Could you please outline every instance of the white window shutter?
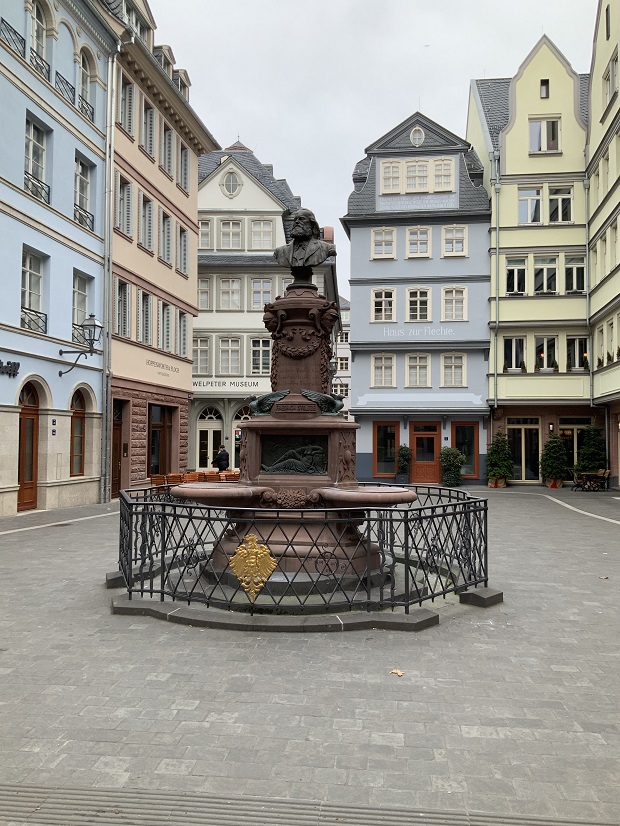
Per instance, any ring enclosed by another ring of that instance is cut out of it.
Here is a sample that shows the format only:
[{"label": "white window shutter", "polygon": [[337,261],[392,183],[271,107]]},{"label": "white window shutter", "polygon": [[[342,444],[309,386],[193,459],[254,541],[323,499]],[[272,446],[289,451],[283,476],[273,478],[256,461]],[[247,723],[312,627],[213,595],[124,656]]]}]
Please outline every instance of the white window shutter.
[{"label": "white window shutter", "polygon": [[134,136],[134,92],[135,88],[133,84],[129,84],[127,88],[127,126],[126,124],[127,131],[130,135]]},{"label": "white window shutter", "polygon": [[121,209],[120,186],[120,173],[116,170],[114,174],[115,178],[114,194],[115,200],[115,227],[120,228],[121,226],[121,217],[120,213]]},{"label": "white window shutter", "polygon": [[147,131],[145,147],[149,155],[154,156],[154,109],[149,107],[147,114]]},{"label": "white window shutter", "polygon": [[172,262],[172,220],[169,216],[166,221],[166,236],[165,259],[168,262]]},{"label": "white window shutter", "polygon": [[145,335],[144,339],[144,343],[151,345],[152,341],[152,331],[151,316],[152,296],[148,295],[145,302],[144,311]]},{"label": "white window shutter", "polygon": [[138,207],[137,211],[138,217],[138,243],[146,247],[145,240],[144,201],[144,197],[143,193],[139,189],[138,196]]},{"label": "white window shutter", "polygon": [[162,208],[158,206],[158,256],[163,259],[164,257],[164,233],[163,212]]},{"label": "white window shutter", "polygon": [[119,286],[118,277],[114,276],[113,279],[114,312],[113,317],[113,333],[118,334],[119,332],[119,314],[118,310],[119,302]]},{"label": "white window shutter", "polygon": [[126,290],[126,301],[124,305],[124,311],[123,334],[128,337],[131,335],[131,299],[132,289],[130,284],[126,284],[125,288]]},{"label": "white window shutter", "polygon": [[123,232],[130,237],[133,233],[132,229],[133,227],[133,219],[132,200],[133,188],[131,184],[126,184],[125,210],[125,214],[123,217]]},{"label": "white window shutter", "polygon": [[164,349],[163,343],[164,341],[163,316],[163,302],[160,300],[158,300],[158,335],[157,340],[159,349]]},{"label": "white window shutter", "polygon": [[144,245],[148,249],[152,251],[153,249],[153,203],[149,202],[147,205],[146,218],[146,236],[144,241]]},{"label": "white window shutter", "polygon": [[143,293],[142,289],[137,288],[137,333],[136,337],[137,341],[142,341],[144,344],[143,329]]}]

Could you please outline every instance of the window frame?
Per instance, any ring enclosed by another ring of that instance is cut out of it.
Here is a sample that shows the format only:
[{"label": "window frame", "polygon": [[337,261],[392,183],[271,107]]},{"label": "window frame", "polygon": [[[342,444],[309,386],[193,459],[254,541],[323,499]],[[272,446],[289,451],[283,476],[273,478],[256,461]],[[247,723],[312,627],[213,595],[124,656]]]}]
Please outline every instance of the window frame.
[{"label": "window frame", "polygon": [[[442,258],[468,257],[468,229],[467,225],[462,225],[454,224],[450,225],[442,226]],[[459,243],[462,243],[462,250],[455,249]],[[447,250],[450,242],[454,248],[452,251]],[[461,238],[456,234],[462,232]],[[449,238],[450,233],[453,233],[453,237]]]},{"label": "window frame", "polygon": [[[561,115],[542,115],[528,117],[529,155],[533,156],[555,154],[561,154],[562,150],[561,141]],[[540,124],[539,136],[541,141],[536,141],[535,136],[532,131],[533,124]],[[557,146],[549,146],[554,142],[553,135],[548,133],[553,131],[552,124],[556,124],[557,132],[555,140]],[[540,143],[540,149],[533,148],[533,142]]]},{"label": "window frame", "polygon": [[133,138],[135,126],[134,113],[135,85],[129,77],[124,73],[122,69],[119,69],[119,88],[117,114],[116,122],[123,130],[128,135]]},{"label": "window frame", "polygon": [[[503,336],[503,364],[508,371],[516,371],[521,370],[521,362],[527,366],[527,336],[522,335],[516,336]],[[519,347],[518,342],[521,342],[521,358],[518,358],[519,354]],[[506,358],[508,346],[509,343],[510,359]]]},{"label": "window frame", "polygon": [[392,195],[429,194],[437,192],[447,192],[454,193],[456,189],[455,156],[427,156],[418,158],[394,159],[385,159],[380,162],[378,174],[379,178],[379,195],[386,196]]},{"label": "window frame", "polygon": [[133,240],[133,186],[132,182],[118,171],[115,172],[116,180],[115,226],[115,228],[129,240]]},{"label": "window frame", "polygon": [[[432,322],[432,300],[431,302],[432,290],[430,287],[419,286],[406,289],[407,309],[407,322],[415,323]],[[421,310],[421,302],[425,300],[427,313],[426,318],[422,318],[420,312],[418,312],[418,318],[412,318],[412,300],[416,301],[419,310]],[[426,293],[426,298],[422,298],[421,293]],[[418,294],[416,299],[414,299],[414,294]]]},{"label": "window frame", "polygon": [[139,200],[139,207],[138,244],[144,249],[151,253],[155,253],[154,246],[153,219],[154,207],[154,202],[141,191],[139,191],[138,202]]},{"label": "window frame", "polygon": [[[441,322],[464,322],[468,321],[468,286],[463,286],[447,285],[442,287],[441,292]],[[455,317],[459,299],[461,301],[462,311],[462,318]],[[453,306],[452,317],[448,317],[448,303],[450,300],[454,302]],[[456,294],[449,299],[448,293],[453,292]],[[461,293],[460,298],[456,295],[457,291]]]},{"label": "window frame", "polygon": [[[565,287],[566,293],[579,294],[585,293],[585,287],[586,283],[585,278],[586,269],[585,264],[585,256],[570,256],[566,255],[564,265]],[[581,279],[582,287],[576,286]]]},{"label": "window frame", "polygon": [[[243,309],[242,292],[242,278],[234,276],[221,276],[218,278],[217,289],[218,303],[217,310],[225,312],[239,312]],[[228,293],[229,298],[228,302],[230,306],[224,306],[223,296]],[[234,296],[236,292],[238,300],[238,306],[234,306]],[[229,281],[231,286],[225,286]],[[232,286],[236,282],[236,287]]]},{"label": "window frame", "polygon": [[139,145],[146,153],[150,158],[154,160],[156,155],[155,136],[156,130],[155,126],[156,116],[156,109],[145,95],[141,95],[140,108],[140,124]]},{"label": "window frame", "polygon": [[[441,354],[441,387],[450,389],[453,388],[463,388],[467,387],[467,354],[463,352],[451,351]],[[453,374],[458,365],[454,361],[452,365],[447,364],[448,359],[461,359],[460,369],[462,382],[459,384],[453,382],[447,383],[446,379],[448,367],[452,368]]]},{"label": "window frame", "polygon": [[179,357],[188,358],[189,330],[190,330],[189,319],[189,315],[178,308],[176,310],[176,353]]},{"label": "window frame", "polygon": [[[73,270],[72,297],[72,324],[74,328],[82,325],[88,316],[89,285],[92,280],[87,276],[79,271]],[[84,343],[84,339],[82,334],[77,340],[74,334],[71,339],[80,343]]]},{"label": "window frame", "polygon": [[264,337],[250,337],[250,374],[256,376],[266,376],[270,375],[271,369],[271,349],[272,339]]},{"label": "window frame", "polygon": [[251,294],[249,310],[255,312],[264,311],[265,304],[272,302],[273,286],[273,282],[271,277],[254,276],[250,280],[250,286]]},{"label": "window frame", "polygon": [[[235,376],[242,375],[242,343],[240,337],[230,336],[218,336],[218,352],[217,367],[218,365],[217,375],[226,376]],[[231,354],[234,354],[236,351],[238,358],[238,368],[236,372],[232,369],[231,362],[232,364]],[[223,356],[224,352],[228,352],[229,356],[229,370],[223,369]],[[237,342],[237,347],[230,346],[227,348],[224,347],[224,342]]]},{"label": "window frame", "polygon": [[189,231],[179,222],[177,222],[176,255],[176,271],[183,275],[187,276],[189,272]]},{"label": "window frame", "polygon": [[[218,250],[244,250],[244,221],[236,218],[226,218],[224,219],[219,219],[218,226],[219,241]],[[237,231],[236,226],[238,224],[239,246],[234,246],[235,235]],[[224,239],[225,233],[230,234],[230,244],[224,245]]]},{"label": "window frame", "polygon": [[171,304],[160,299],[158,302],[158,328],[157,345],[158,349],[164,352],[172,353],[173,331],[173,308]]},{"label": "window frame", "polygon": [[[568,361],[572,360],[570,370],[585,371],[585,361],[588,357],[589,339],[587,335],[576,336],[568,335],[566,340],[567,354],[567,372],[568,370]],[[580,348],[579,342],[584,342]]]},{"label": "window frame", "polygon": [[[376,388],[381,387],[396,388],[396,357],[394,353],[381,352],[371,354],[370,369],[371,367],[370,387]],[[385,360],[389,359],[390,364],[389,368],[391,372],[391,378],[390,383],[386,383],[385,378],[386,365]],[[380,383],[375,383],[379,359],[383,362],[380,366],[383,381]]]},{"label": "window frame", "polygon": [[[569,224],[573,223],[573,186],[550,186],[548,192],[548,210],[549,224]],[[557,201],[557,212],[560,217],[556,219],[552,219],[552,201]],[[564,205],[568,203],[569,218],[563,218]]]},{"label": "window frame", "polygon": [[[518,187],[518,224],[522,226],[529,225],[538,225],[542,224],[542,187]],[[531,220],[530,217],[532,215],[531,206],[533,204],[537,205],[538,212],[538,216],[537,220]],[[527,220],[521,220],[524,216],[524,210],[527,204]]]},{"label": "window frame", "polygon": [[[377,288],[371,290],[371,314],[370,323],[394,323],[396,320],[396,290],[392,288]],[[381,309],[378,315],[378,309],[379,301]],[[386,315],[386,311],[389,311],[389,319]]]},{"label": "window frame", "polygon": [[[383,259],[392,260],[396,259],[396,232],[395,228],[387,227],[379,227],[371,229],[371,260],[376,260]],[[391,251],[385,252],[386,247],[390,248],[391,245]],[[383,251],[379,252],[376,250],[380,246]],[[379,237],[380,233],[383,237]]]},{"label": "window frame", "polygon": [[[558,294],[558,258],[555,256],[535,256],[533,262],[533,268],[534,286],[533,295]],[[537,289],[537,276],[542,272],[542,289]],[[550,280],[554,286],[550,287]]]},{"label": "window frame", "polygon": [[[83,392],[78,388],[73,394],[70,405],[71,413],[70,448],[70,477],[77,477],[84,476],[85,470],[86,417],[86,400]],[[80,462],[77,470],[74,469],[76,458]],[[79,440],[79,444],[80,450],[76,452],[76,440]],[[76,399],[81,401],[81,407],[77,404]]]},{"label": "window frame", "polygon": [[159,167],[168,177],[172,179],[174,174],[175,152],[175,132],[162,115],[161,119],[160,140],[160,154]]},{"label": "window frame", "polygon": [[[249,248],[252,250],[274,250],[274,223],[272,219],[268,218],[251,218],[250,221],[249,242],[250,242]],[[262,243],[255,243],[255,235],[256,231],[260,234]],[[255,230],[256,223],[261,225],[259,229]],[[268,239],[265,238],[265,233],[268,233]],[[264,225],[269,225],[266,230]],[[269,243],[263,243],[267,239]]]},{"label": "window frame", "polygon": [[[197,292],[198,308],[199,312],[208,312],[212,310],[212,280],[209,276],[199,275],[197,281]],[[206,294],[206,306],[203,306],[203,299]]]},{"label": "window frame", "polygon": [[178,137],[177,156],[177,184],[185,193],[189,193],[190,187],[190,158],[189,149],[182,140]]},{"label": "window frame", "polygon": [[[372,465],[373,477],[380,478],[394,478],[397,472],[398,464],[398,448],[400,444],[400,421],[380,421],[374,420],[373,425]],[[378,432],[380,428],[394,428],[394,470],[389,472],[384,471],[380,472],[377,470],[378,466]]]},{"label": "window frame", "polygon": [[[406,228],[406,259],[412,259],[416,258],[421,259],[432,259],[432,228],[429,226],[411,226]],[[421,232],[426,232],[426,252],[420,252],[419,249],[424,242],[419,236]],[[411,252],[412,240],[417,246],[418,252]],[[418,233],[418,237],[415,241],[412,237],[414,233]]]},{"label": "window frame", "polygon": [[[212,351],[211,336],[194,332],[192,343],[192,375],[212,375],[211,355]],[[200,369],[206,361],[206,370]],[[203,356],[206,351],[206,358]]]},{"label": "window frame", "polygon": [[142,289],[138,289],[137,306],[138,313],[136,339],[143,344],[150,346],[152,345],[153,319],[152,311],[153,305],[153,296]]},{"label": "window frame", "polygon": [[158,248],[158,259],[167,265],[172,267],[173,257],[172,243],[173,221],[172,216],[159,207]]},{"label": "window frame", "polygon": [[[200,219],[198,223],[199,224],[198,245],[198,250],[207,249],[213,249],[213,223],[211,219]],[[208,242],[206,246],[203,242],[206,234],[208,237]]]},{"label": "window frame", "polygon": [[[505,283],[506,295],[525,295],[527,292],[528,256],[521,258],[512,258],[506,257],[505,264],[505,275],[506,281]],[[518,287],[518,289],[509,290],[509,280],[512,276],[512,287]],[[522,280],[522,290],[521,287],[521,278]]]},{"label": "window frame", "polygon": [[[534,341],[534,359],[535,371],[539,371],[550,372],[554,370],[553,361],[558,365],[557,358],[559,354],[558,349],[558,334],[546,336],[535,336]],[[543,356],[543,364],[540,365],[539,348],[542,348]],[[549,348],[549,342],[553,342],[553,349]]]},{"label": "window frame", "polygon": [[117,277],[115,280],[115,287],[114,291],[115,297],[114,328],[114,333],[120,337],[127,338],[131,338],[131,296],[132,288],[129,282]]},{"label": "window frame", "polygon": [[[432,387],[432,358],[430,353],[424,352],[407,353],[405,368],[405,387],[410,388],[428,388]],[[426,374],[426,381],[422,383],[419,379],[422,368]],[[414,368],[419,381],[411,382],[412,370]],[[417,364],[412,364],[415,360]]]}]

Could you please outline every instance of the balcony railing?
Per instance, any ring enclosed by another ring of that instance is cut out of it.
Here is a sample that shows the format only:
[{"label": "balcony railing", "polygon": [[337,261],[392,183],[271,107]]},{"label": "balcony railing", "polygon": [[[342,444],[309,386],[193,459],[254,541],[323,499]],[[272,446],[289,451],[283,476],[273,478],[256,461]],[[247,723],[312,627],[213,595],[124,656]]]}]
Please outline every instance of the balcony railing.
[{"label": "balcony railing", "polygon": [[20,326],[25,329],[42,333],[47,333],[47,314],[25,307],[21,307],[21,313]]},{"label": "balcony railing", "polygon": [[74,220],[81,225],[92,231],[93,231],[94,227],[94,216],[89,212],[81,207],[77,204],[74,204]]},{"label": "balcony railing", "polygon": [[85,332],[83,328],[80,324],[72,323],[72,341],[78,344],[89,347],[87,342]]},{"label": "balcony railing", "polygon": [[20,54],[22,58],[25,58],[25,38],[20,35],[4,18],[0,18],[0,38],[5,41],[8,45]]},{"label": "balcony railing", "polygon": [[51,72],[49,63],[43,58],[32,48],[30,50],[30,62],[34,69],[38,72],[50,83]]},{"label": "balcony railing", "polygon": [[75,87],[56,70],[55,79],[55,88],[73,105],[75,105]]},{"label": "balcony railing", "polygon": [[48,204],[50,203],[50,186],[41,181],[37,178],[26,171],[24,173],[24,188],[28,191],[35,197],[43,201]]},{"label": "balcony railing", "polygon": [[87,117],[91,122],[94,122],[94,109],[92,105],[80,95],[78,95],[78,103],[77,107],[81,113]]}]

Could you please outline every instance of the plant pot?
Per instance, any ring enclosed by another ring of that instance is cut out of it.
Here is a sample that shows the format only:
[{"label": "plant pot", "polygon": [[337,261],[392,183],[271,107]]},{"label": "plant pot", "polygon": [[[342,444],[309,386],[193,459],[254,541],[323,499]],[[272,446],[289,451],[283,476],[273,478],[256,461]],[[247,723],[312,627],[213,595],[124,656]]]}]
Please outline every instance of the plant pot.
[{"label": "plant pot", "polygon": [[396,473],[395,478],[395,484],[405,485],[409,484],[409,473]]},{"label": "plant pot", "polygon": [[506,477],[489,477],[488,482],[488,487],[493,488],[506,488]]},{"label": "plant pot", "polygon": [[548,488],[553,489],[561,488],[563,485],[563,479],[545,479],[545,484]]}]

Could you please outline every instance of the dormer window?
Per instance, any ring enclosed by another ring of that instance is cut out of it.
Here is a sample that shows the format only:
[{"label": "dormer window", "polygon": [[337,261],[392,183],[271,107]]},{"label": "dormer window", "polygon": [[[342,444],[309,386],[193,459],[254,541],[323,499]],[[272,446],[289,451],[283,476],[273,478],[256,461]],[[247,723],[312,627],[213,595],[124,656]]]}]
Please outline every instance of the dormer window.
[{"label": "dormer window", "polygon": [[242,185],[241,179],[235,170],[230,167],[224,174],[220,180],[220,187],[225,195],[229,198],[233,198],[240,193]]},{"label": "dormer window", "polygon": [[148,38],[149,28],[140,15],[136,8],[130,2],[124,1],[124,18],[126,23],[143,42],[147,44]]},{"label": "dormer window", "polygon": [[424,132],[422,128],[418,126],[413,128],[410,134],[410,140],[413,146],[417,148],[423,144],[425,136]]},{"label": "dormer window", "polygon": [[454,158],[449,157],[419,158],[403,160],[390,159],[380,162],[380,195],[443,192],[455,192]]}]

